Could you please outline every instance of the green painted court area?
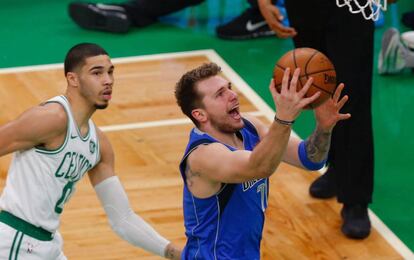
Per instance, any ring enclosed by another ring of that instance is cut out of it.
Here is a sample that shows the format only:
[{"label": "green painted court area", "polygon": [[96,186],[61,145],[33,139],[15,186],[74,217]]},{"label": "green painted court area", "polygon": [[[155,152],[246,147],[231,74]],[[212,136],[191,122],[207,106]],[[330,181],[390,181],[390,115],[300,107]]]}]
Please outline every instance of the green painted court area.
[{"label": "green painted court area", "polygon": [[[215,38],[213,27],[228,20],[242,12],[246,4],[243,0],[210,0],[199,6],[185,10],[164,19],[162,23],[142,29],[133,29],[128,34],[120,35],[83,30],[71,21],[67,13],[68,0],[39,0],[35,1],[23,0],[2,0],[0,11],[1,36],[0,43],[0,68],[56,63],[61,63],[68,49],[79,42],[94,42],[103,46],[113,58],[204,49],[214,49],[263,99],[270,103],[270,96],[267,88],[275,62],[284,53],[293,47],[291,40],[283,40],[275,38],[241,41],[226,41]],[[401,74],[393,76],[379,76],[376,68],[382,33],[391,25],[398,26],[401,32],[408,30],[399,24],[401,13],[414,9],[414,1],[400,1],[396,9],[389,10],[385,17],[386,21],[385,26],[377,29],[376,36],[373,99],[373,111],[375,146],[375,185],[374,202],[370,207],[385,224],[414,252],[414,172],[411,164],[414,160],[414,140],[411,135],[414,131],[413,115],[414,111],[414,73],[408,70]],[[295,124],[294,129],[301,136],[309,135],[314,126],[312,112],[305,112]]]}]

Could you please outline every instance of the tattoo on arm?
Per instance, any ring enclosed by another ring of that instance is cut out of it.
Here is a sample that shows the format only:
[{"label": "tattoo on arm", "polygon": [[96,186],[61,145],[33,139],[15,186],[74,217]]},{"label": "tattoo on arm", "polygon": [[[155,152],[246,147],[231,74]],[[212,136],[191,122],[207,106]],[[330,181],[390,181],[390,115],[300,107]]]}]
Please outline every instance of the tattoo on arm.
[{"label": "tattoo on arm", "polygon": [[200,175],[199,173],[192,171],[188,165],[187,164],[185,175],[186,173],[186,181],[188,186],[191,187],[193,185],[194,181],[194,177],[199,177]]},{"label": "tattoo on arm", "polygon": [[320,162],[324,160],[326,158],[329,151],[331,139],[331,133],[329,132],[323,132],[317,129],[316,129],[308,139],[305,143],[306,150],[309,160],[316,163],[316,162]]}]

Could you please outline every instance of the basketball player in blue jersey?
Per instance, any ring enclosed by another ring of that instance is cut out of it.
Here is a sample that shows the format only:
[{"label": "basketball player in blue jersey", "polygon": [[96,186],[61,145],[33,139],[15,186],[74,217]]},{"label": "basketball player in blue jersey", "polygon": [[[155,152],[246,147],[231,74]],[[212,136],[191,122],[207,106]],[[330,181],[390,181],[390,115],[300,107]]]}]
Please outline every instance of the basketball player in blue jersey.
[{"label": "basketball player in blue jersey", "polygon": [[32,260],[59,260],[66,259],[62,251],[62,239],[58,231],[64,206],[73,193],[79,180],[88,172],[90,181],[94,187],[101,203],[105,210],[114,231],[123,239],[134,245],[161,256],[172,259],[180,259],[180,250],[160,235],[130,209],[127,196],[118,178],[114,172],[114,156],[112,147],[107,138],[94,124],[90,118],[97,109],[105,109],[111,99],[114,81],[114,67],[106,51],[96,44],[85,43],[77,45],[70,49],[65,59],[64,68],[67,81],[67,89],[65,94],[53,98],[38,106],[29,109],[16,119],[0,127],[0,156],[15,152],[8,174],[6,184],[0,198],[0,259]]},{"label": "basketball player in blue jersey", "polygon": [[329,148],[331,132],[338,121],[348,119],[351,115],[338,112],[346,102],[348,97],[339,98],[344,85],[340,83],[333,97],[315,110],[317,126],[312,135],[305,141],[291,135],[291,126],[304,107],[316,99],[320,93],[307,97],[303,97],[312,83],[310,78],[298,93],[296,87],[300,71],[296,69],[290,82],[288,68],[285,72],[280,93],[276,91],[273,80],[270,85],[270,90],[277,109],[274,121],[269,127],[254,117],[245,117],[240,114],[238,97],[231,87],[231,83],[219,75],[221,68],[212,62],[201,66],[184,74],[176,85],[175,93],[177,101],[183,112],[192,120],[196,127],[191,130],[189,140],[180,168],[184,183],[183,205],[187,242],[182,254],[182,259],[242,259],[249,260],[260,259],[260,247],[269,187],[268,179],[282,161],[307,169],[316,170],[324,165]]}]

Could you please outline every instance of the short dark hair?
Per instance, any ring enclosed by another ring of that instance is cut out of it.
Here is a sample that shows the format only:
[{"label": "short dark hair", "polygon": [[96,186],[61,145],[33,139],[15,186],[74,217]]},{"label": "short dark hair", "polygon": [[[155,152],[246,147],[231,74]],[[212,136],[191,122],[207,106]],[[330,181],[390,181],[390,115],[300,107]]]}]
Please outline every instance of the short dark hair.
[{"label": "short dark hair", "polygon": [[90,57],[101,55],[107,55],[109,56],[107,52],[100,46],[96,44],[92,43],[81,43],[72,47],[68,52],[65,59],[64,64],[64,71],[65,75],[69,72],[73,72],[78,66],[83,65],[86,59]]},{"label": "short dark hair", "polygon": [[175,95],[177,102],[181,109],[183,113],[189,117],[197,127],[199,125],[198,121],[194,118],[191,113],[193,109],[202,107],[200,95],[195,87],[198,82],[211,77],[215,76],[221,72],[221,67],[214,63],[206,63],[184,74],[177,83],[175,89]]}]

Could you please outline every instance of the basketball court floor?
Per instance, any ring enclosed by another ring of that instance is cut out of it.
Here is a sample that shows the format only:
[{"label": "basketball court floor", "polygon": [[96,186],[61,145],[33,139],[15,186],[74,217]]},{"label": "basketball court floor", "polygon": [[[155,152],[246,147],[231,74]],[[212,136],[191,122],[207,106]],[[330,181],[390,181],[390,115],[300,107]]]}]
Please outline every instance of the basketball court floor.
[{"label": "basketball court floor", "polygon": [[[116,171],[123,183],[133,208],[162,234],[182,247],[185,243],[182,209],[182,181],[177,167],[187,142],[192,123],[181,112],[175,102],[173,92],[175,83],[183,73],[205,62],[213,61],[222,66],[224,76],[233,83],[240,99],[241,110],[269,123],[275,113],[214,50],[197,51],[114,59],[116,78],[113,99],[109,108],[96,113],[93,119],[108,136],[114,148],[116,159]],[[283,259],[414,259],[414,254],[371,212],[374,230],[367,240],[360,241],[347,239],[340,232],[341,221],[339,215],[340,205],[334,200],[314,200],[307,194],[307,187],[320,173],[310,173],[283,163],[271,178],[269,202],[262,246],[262,260]],[[120,239],[111,231],[104,213],[88,180],[84,178],[79,184],[76,192],[64,210],[61,232],[64,238],[64,252],[69,259],[160,259],[130,245]],[[61,94],[66,86],[61,64],[15,68],[0,70],[0,93],[2,97],[0,121],[7,121],[17,116],[28,107],[35,105],[52,96]],[[4,186],[6,172],[11,156],[0,158],[0,187]],[[55,84],[49,84],[52,79]],[[11,86],[14,91],[8,91]]]},{"label": "basketball court floor", "polygon": [[[13,119],[26,109],[63,92],[66,86],[61,63],[69,47],[81,42],[95,42],[107,49],[116,65],[116,79],[113,100],[107,110],[97,112],[93,119],[109,136],[116,152],[116,170],[127,191],[132,207],[163,235],[180,245],[185,243],[182,210],[182,181],[178,171],[178,163],[184,150],[192,124],[181,113],[174,100],[173,87],[182,73],[207,61],[215,61],[224,68],[224,75],[233,83],[239,94],[243,111],[255,115],[264,121],[271,120],[274,113],[267,87],[275,61],[293,47],[292,41],[270,38],[247,41],[223,41],[214,36],[214,27],[238,15],[245,8],[246,0],[208,0],[201,5],[164,18],[162,23],[143,29],[134,29],[124,36],[79,29],[67,16],[67,5],[71,0],[10,1],[4,0],[0,9],[1,34],[0,49],[0,125]],[[379,76],[374,67],[373,102],[373,114],[375,145],[375,192],[370,214],[374,229],[370,237],[362,241],[348,240],[340,233],[340,205],[334,200],[314,200],[308,194],[309,184],[319,175],[282,164],[271,179],[269,205],[262,247],[262,259],[413,259],[414,241],[414,212],[412,192],[413,131],[412,114],[414,110],[414,75],[409,71],[393,76]],[[77,191],[64,211],[61,232],[64,238],[64,250],[69,259],[160,259],[123,242],[112,232],[91,186],[86,178],[79,183]],[[402,12],[414,10],[412,1],[399,1],[398,8],[387,12],[384,27],[377,29],[375,36],[375,54],[379,52],[382,33],[390,26],[396,26],[402,31],[408,30],[397,23]],[[295,124],[294,130],[301,136],[307,136],[314,127],[313,115],[309,111],[302,114]],[[3,188],[11,155],[0,158],[0,193]],[[94,2],[114,2],[94,0]]]}]

